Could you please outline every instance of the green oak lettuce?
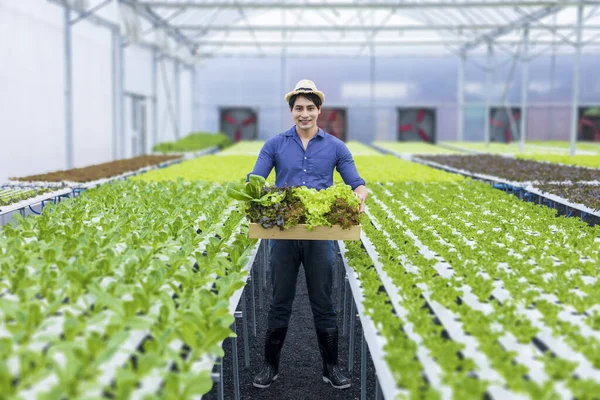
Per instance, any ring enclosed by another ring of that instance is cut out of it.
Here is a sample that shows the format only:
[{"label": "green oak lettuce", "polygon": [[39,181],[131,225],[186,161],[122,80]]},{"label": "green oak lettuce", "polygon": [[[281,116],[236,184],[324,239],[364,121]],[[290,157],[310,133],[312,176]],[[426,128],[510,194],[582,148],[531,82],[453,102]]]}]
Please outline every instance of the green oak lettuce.
[{"label": "green oak lettuce", "polygon": [[291,187],[279,188],[272,186],[265,186],[265,178],[251,174],[247,184],[231,183],[227,186],[227,195],[236,200],[243,202],[248,219],[252,222],[260,224],[264,228],[278,227],[282,230],[292,227],[298,224],[306,224],[309,230],[317,226],[325,226],[340,225],[346,229],[359,224],[359,208],[360,202],[349,186],[342,184],[337,184],[319,191],[315,189],[303,187]]}]

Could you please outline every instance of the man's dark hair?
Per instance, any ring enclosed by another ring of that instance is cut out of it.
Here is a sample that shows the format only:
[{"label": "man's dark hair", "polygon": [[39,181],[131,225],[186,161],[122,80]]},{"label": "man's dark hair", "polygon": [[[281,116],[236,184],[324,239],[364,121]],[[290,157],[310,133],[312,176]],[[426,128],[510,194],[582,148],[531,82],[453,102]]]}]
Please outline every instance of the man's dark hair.
[{"label": "man's dark hair", "polygon": [[313,103],[317,108],[321,108],[322,102],[319,96],[313,93],[299,93],[301,94],[296,94],[290,97],[289,101],[289,105],[290,111],[294,106],[295,102],[298,97],[303,97],[307,99]]}]

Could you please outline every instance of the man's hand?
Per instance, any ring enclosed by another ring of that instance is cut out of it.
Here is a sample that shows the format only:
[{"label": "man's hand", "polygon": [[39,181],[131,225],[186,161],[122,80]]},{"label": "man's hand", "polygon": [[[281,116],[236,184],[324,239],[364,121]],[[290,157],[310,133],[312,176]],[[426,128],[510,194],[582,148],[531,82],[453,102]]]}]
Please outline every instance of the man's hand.
[{"label": "man's hand", "polygon": [[367,186],[361,185],[354,189],[354,192],[360,201],[360,206],[359,211],[362,212],[364,211],[364,203],[368,196],[368,191],[366,187]]}]

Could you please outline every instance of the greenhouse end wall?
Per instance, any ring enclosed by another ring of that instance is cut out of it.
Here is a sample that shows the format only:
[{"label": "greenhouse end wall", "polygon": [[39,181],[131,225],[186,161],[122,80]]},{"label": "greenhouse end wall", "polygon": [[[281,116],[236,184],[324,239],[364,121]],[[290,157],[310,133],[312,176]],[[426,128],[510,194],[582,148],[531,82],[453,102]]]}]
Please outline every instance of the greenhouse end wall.
[{"label": "greenhouse end wall", "polygon": [[[395,140],[397,136],[397,108],[402,107],[416,107],[435,108],[436,114],[437,140],[457,140],[457,90],[458,60],[449,56],[415,57],[381,57],[374,60],[375,80],[371,99],[371,58],[288,58],[284,63],[277,57],[207,59],[197,69],[198,76],[196,89],[199,100],[195,114],[194,127],[205,130],[218,130],[218,111],[220,107],[250,107],[258,111],[259,139],[266,139],[289,128],[293,123],[283,97],[301,79],[312,79],[326,95],[325,106],[345,108],[347,112],[347,139],[368,142],[372,140]],[[570,105],[572,89],[573,59],[568,55],[555,56],[539,56],[529,63],[528,139],[568,140],[570,128]],[[485,86],[485,73],[480,67],[486,63],[485,57],[478,56],[467,60],[465,72],[464,140],[483,140],[486,93]],[[520,107],[521,81],[521,65],[511,59],[495,56],[493,62],[500,65],[492,74],[489,97],[491,107],[505,106]],[[584,56],[581,66],[581,104],[591,105],[600,104],[600,77],[596,70],[600,60],[599,56]],[[282,65],[286,66],[282,74]]]}]

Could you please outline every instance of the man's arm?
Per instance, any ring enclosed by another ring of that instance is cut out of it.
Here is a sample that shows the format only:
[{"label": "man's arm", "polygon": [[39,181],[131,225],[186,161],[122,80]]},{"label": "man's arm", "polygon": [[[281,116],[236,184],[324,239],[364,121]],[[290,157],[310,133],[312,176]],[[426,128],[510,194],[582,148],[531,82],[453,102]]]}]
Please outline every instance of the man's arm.
[{"label": "man's arm", "polygon": [[268,140],[263,146],[260,152],[254,167],[251,173],[247,174],[246,181],[247,183],[249,180],[250,174],[263,176],[266,180],[275,165],[275,154],[273,150],[273,140]]},{"label": "man's arm", "polygon": [[345,183],[351,187],[361,202],[360,207],[361,213],[364,209],[364,203],[368,196],[368,192],[366,186],[366,182],[360,176],[356,168],[354,161],[350,152],[345,144],[341,143],[338,147],[338,161],[336,167]]}]

